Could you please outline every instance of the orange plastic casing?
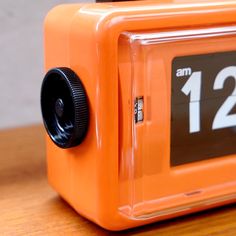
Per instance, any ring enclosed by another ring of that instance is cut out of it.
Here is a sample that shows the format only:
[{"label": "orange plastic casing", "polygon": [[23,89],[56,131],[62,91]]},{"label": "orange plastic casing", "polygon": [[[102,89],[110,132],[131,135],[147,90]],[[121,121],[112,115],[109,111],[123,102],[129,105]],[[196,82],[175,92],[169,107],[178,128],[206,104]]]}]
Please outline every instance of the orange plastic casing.
[{"label": "orange plastic casing", "polygon": [[[234,31],[236,24],[236,1],[200,1],[184,0],[174,1],[162,0],[133,2],[61,5],[50,11],[45,20],[45,71],[57,67],[68,67],[74,70],[82,81],[88,97],[90,118],[88,132],[85,139],[79,146],[68,149],[60,149],[47,137],[47,154],[48,178],[51,185],[77,212],[105,228],[112,230],[122,230],[197,211],[236,201],[236,155],[232,155],[203,161],[190,163],[172,168],[170,164],[171,76],[171,63],[176,56],[202,54],[225,51],[236,51],[236,35]],[[135,129],[133,119],[133,106],[135,97],[141,95],[146,99],[147,90],[152,97],[151,105],[152,117],[159,125],[147,126],[153,123],[145,123],[147,117],[144,109],[144,124]],[[168,33],[169,40],[152,45],[139,43],[139,37],[146,39],[153,34],[158,39],[158,34]],[[154,81],[156,75],[162,75],[160,79],[146,86],[146,81]],[[152,48],[156,48],[156,53],[144,53]],[[147,63],[148,59],[149,70],[141,70]],[[139,35],[136,40],[132,41],[134,35]],[[180,39],[176,40],[175,33]],[[139,82],[138,75],[142,76]]]}]

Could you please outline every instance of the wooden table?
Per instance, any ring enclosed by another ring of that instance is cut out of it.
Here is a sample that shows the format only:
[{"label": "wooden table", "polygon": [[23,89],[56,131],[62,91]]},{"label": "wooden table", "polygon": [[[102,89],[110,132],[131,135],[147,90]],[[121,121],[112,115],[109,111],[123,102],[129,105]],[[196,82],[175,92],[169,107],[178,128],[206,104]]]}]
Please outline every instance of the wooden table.
[{"label": "wooden table", "polygon": [[48,186],[46,176],[45,157],[44,134],[42,126],[33,126],[0,131],[0,231],[0,235],[86,235],[96,235],[100,236],[107,235],[163,235],[167,236],[186,235],[212,235],[216,236],[221,235],[236,235],[236,205],[232,205],[199,213],[184,217],[150,225],[119,233],[109,232],[92,223],[80,216]]}]

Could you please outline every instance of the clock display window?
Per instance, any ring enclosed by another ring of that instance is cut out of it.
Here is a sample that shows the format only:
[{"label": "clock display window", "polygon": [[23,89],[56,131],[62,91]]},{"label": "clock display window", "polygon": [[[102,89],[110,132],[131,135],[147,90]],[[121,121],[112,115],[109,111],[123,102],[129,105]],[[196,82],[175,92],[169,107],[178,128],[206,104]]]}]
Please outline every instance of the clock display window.
[{"label": "clock display window", "polygon": [[171,117],[171,166],[175,166],[187,163],[219,157],[236,153],[236,52],[222,52],[210,54],[176,57],[172,62]]}]

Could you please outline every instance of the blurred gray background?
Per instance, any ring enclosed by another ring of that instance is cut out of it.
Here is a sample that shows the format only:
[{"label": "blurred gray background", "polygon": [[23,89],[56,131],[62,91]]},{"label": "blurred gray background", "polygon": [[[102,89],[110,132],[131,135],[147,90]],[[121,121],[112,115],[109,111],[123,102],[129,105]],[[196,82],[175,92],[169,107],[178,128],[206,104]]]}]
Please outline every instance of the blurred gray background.
[{"label": "blurred gray background", "polygon": [[93,0],[79,0],[75,1],[65,0],[43,0],[39,1],[25,0],[19,0],[15,1],[11,0],[0,0],[0,129],[17,126],[37,123],[41,122],[40,103],[40,88],[42,79],[44,74],[43,71],[43,20],[48,11],[54,6],[62,3],[85,2],[90,2]]}]

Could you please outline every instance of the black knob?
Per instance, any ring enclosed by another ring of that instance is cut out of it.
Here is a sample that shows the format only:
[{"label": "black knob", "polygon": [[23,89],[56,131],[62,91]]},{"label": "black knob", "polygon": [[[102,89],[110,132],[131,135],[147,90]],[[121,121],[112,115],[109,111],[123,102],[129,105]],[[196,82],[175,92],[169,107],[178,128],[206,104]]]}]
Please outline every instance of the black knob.
[{"label": "black knob", "polygon": [[58,146],[62,148],[68,148],[76,146],[80,144],[84,139],[88,129],[89,119],[89,112],[87,99],[86,95],[85,90],[80,79],[71,69],[67,68],[55,68],[48,71],[43,80],[41,91],[41,108],[44,124],[48,134],[54,143]]}]

